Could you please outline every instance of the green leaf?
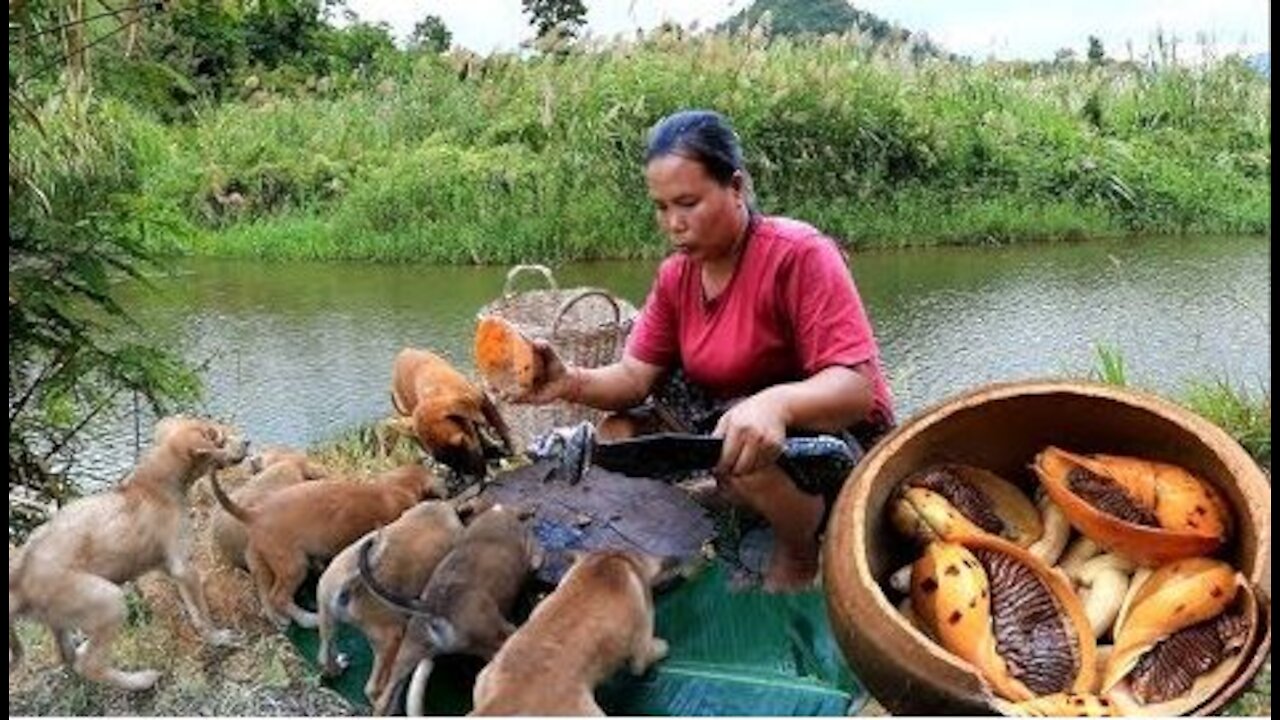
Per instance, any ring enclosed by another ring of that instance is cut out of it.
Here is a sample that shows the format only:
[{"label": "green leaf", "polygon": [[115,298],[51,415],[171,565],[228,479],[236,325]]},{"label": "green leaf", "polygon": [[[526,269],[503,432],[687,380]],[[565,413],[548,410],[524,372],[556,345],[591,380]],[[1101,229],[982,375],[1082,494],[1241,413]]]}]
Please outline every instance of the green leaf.
[{"label": "green leaf", "polygon": [[717,563],[695,578],[661,597],[657,604],[657,633],[671,644],[670,655],[640,680],[618,675],[598,693],[603,707],[611,714],[718,715],[844,715],[861,707],[868,695],[849,671],[830,630],[823,596],[819,590],[783,595],[729,589],[727,568]]}]

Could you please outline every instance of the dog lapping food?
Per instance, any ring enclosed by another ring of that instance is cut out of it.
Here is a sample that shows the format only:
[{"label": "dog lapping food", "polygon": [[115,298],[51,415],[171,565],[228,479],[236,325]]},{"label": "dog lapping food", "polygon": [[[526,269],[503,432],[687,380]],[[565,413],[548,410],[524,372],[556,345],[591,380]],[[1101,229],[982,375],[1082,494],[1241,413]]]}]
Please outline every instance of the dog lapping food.
[{"label": "dog lapping food", "polygon": [[361,579],[375,597],[409,616],[403,637],[374,708],[378,714],[388,714],[403,690],[407,713],[422,716],[428,679],[438,655],[462,654],[491,659],[515,629],[509,618],[525,581],[541,562],[541,551],[529,530],[523,525],[517,511],[499,504],[481,512],[467,527],[433,572],[418,596],[402,597],[379,581],[372,557],[372,543],[364,542],[358,554],[358,568]]},{"label": "dog lapping food", "polygon": [[668,653],[668,644],[654,635],[653,586],[664,568],[659,558],[633,551],[606,550],[580,555],[552,593],[536,606],[527,622],[512,635],[478,677],[474,689],[474,715],[604,715],[593,695],[594,688],[625,666],[637,677]]},{"label": "dog lapping food", "polygon": [[911,473],[898,484],[885,508],[892,526],[922,546],[915,562],[890,576],[887,589],[908,596],[898,607],[929,639],[971,664],[999,699],[994,705],[1004,713],[1026,715],[1168,715],[1190,713],[1210,699],[1238,674],[1258,632],[1260,604],[1245,577],[1224,560],[1210,557],[1230,540],[1232,517],[1225,500],[1213,486],[1175,465],[1130,457],[1075,454],[1052,446],[1035,456],[1032,468],[1042,488],[1036,503],[1017,486],[981,468],[952,463],[932,465]]}]

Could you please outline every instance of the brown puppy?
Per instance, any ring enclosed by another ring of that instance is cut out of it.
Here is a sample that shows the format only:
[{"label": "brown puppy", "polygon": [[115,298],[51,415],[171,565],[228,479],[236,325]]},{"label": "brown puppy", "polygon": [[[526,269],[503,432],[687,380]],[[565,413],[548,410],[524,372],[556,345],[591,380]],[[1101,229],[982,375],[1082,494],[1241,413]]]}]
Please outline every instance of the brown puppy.
[{"label": "brown puppy", "polygon": [[480,514],[467,526],[454,549],[445,556],[427,583],[419,599],[400,597],[378,582],[376,571],[370,565],[369,543],[363,544],[359,563],[362,580],[377,597],[412,615],[383,690],[373,708],[380,714],[388,714],[397,690],[412,675],[406,706],[410,715],[421,715],[426,684],[435,656],[454,652],[490,659],[515,628],[507,619],[524,581],[541,560],[536,542],[514,511],[498,504]]},{"label": "brown puppy", "polygon": [[511,455],[514,451],[509,429],[493,402],[488,396],[442,358],[425,350],[406,348],[396,356],[393,366],[391,396],[393,405],[399,417],[391,422],[392,429],[399,433],[413,436],[432,457],[460,474],[483,476],[486,469],[485,439],[479,427],[487,423],[499,436],[505,453]]},{"label": "brown puppy", "polygon": [[317,627],[317,615],[300,608],[294,601],[294,594],[305,579],[309,560],[326,561],[369,531],[393,521],[402,513],[423,499],[444,497],[444,486],[435,474],[417,464],[404,466],[382,474],[370,482],[347,480],[320,480],[292,486],[271,494],[253,508],[242,508],[228,497],[215,477],[211,478],[216,499],[233,517],[245,524],[249,539],[245,552],[246,563],[255,583],[266,617],[282,627],[288,625],[290,617],[302,627]]},{"label": "brown puppy", "polygon": [[399,595],[414,597],[420,593],[442,558],[454,547],[464,529],[458,515],[449,502],[429,501],[414,506],[385,528],[367,535],[338,554],[321,576],[317,589],[320,640],[318,658],[323,674],[335,677],[349,664],[345,655],[335,655],[333,645],[336,622],[342,621],[357,626],[369,641],[374,654],[373,666],[364,692],[371,702],[376,700],[386,681],[385,676],[398,649],[408,620],[407,616],[373,597],[359,579],[358,556],[361,544],[372,540],[371,561],[377,567],[376,576],[385,587]]},{"label": "brown puppy", "polygon": [[[238,506],[250,508],[275,491],[310,480],[323,479],[327,474],[325,468],[308,460],[304,453],[285,448],[271,448],[251,457],[251,468],[254,475],[246,482],[229,495]],[[230,566],[247,569],[244,554],[248,539],[244,525],[221,508],[216,507],[212,523],[213,540],[220,558]]]},{"label": "brown puppy", "polygon": [[582,556],[566,574],[555,591],[536,607],[527,622],[509,638],[494,658],[479,674],[474,689],[474,715],[604,715],[593,696],[594,688],[626,664],[635,675],[642,675],[650,665],[667,655],[667,642],[654,637],[653,585],[663,567],[657,558],[628,551],[604,551]]},{"label": "brown puppy", "polygon": [[[126,620],[126,605],[121,584],[157,568],[174,578],[190,618],[207,642],[222,646],[234,642],[230,631],[216,629],[210,621],[199,575],[189,562],[190,539],[185,492],[193,481],[206,473],[242,461],[248,445],[233,429],[203,419],[172,417],[157,423],[154,446],[118,488],[71,502],[33,532],[26,544],[10,558],[9,610],[11,658],[21,658],[21,645],[15,647],[14,618],[29,615],[52,629],[63,661],[84,677],[129,690],[149,689],[160,676],[156,670],[125,672],[110,666],[110,645]],[[71,635],[76,629],[87,635],[87,641],[76,649]]]}]

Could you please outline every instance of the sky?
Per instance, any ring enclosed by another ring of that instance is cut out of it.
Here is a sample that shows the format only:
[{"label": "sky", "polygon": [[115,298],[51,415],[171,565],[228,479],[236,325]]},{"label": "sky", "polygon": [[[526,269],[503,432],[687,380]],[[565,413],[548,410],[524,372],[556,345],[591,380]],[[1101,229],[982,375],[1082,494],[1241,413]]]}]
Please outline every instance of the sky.
[{"label": "sky", "polygon": [[[1198,55],[1202,39],[1210,41],[1217,54],[1232,52],[1252,53],[1270,51],[1270,17],[1268,0],[1058,0],[1054,2],[1023,0],[859,0],[853,4],[913,31],[922,31],[950,51],[980,59],[1051,59],[1058,48],[1071,47],[1083,56],[1088,35],[1098,35],[1110,56],[1124,59],[1128,40],[1139,55],[1149,46],[1157,30],[1177,37],[1188,58]],[[454,43],[483,54],[514,50],[533,35],[519,0],[347,0],[347,6],[367,21],[388,23],[399,40],[407,37],[418,20],[429,14],[439,15],[453,34]],[[636,28],[650,29],[667,20],[703,28],[712,26],[749,5],[751,0],[584,0],[588,8],[587,32],[602,37],[633,33]]]}]

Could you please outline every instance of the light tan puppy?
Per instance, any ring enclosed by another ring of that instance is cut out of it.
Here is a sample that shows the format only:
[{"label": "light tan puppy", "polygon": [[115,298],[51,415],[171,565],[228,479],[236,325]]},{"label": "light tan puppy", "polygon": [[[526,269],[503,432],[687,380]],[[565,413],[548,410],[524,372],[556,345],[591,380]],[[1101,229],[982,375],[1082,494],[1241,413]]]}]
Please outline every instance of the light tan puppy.
[{"label": "light tan puppy", "polygon": [[359,578],[358,557],[361,544],[372,539],[371,560],[380,583],[400,596],[417,597],[442,558],[454,547],[463,530],[458,514],[449,502],[429,501],[414,506],[385,528],[367,535],[338,554],[321,576],[317,588],[319,640],[318,662],[324,675],[336,676],[346,669],[348,661],[345,655],[335,654],[333,645],[336,623],[340,621],[357,626],[369,641],[374,655],[373,665],[364,693],[372,701],[376,700],[386,681],[386,675],[400,645],[408,619],[407,615],[374,598]]},{"label": "light tan puppy", "polygon": [[[15,647],[14,620],[27,615],[52,628],[62,660],[84,677],[130,691],[150,688],[160,676],[156,670],[125,672],[110,666],[110,645],[124,623],[127,614],[122,583],[159,568],[175,580],[190,619],[208,642],[219,645],[234,643],[230,631],[216,629],[211,623],[199,575],[189,561],[190,538],[186,493],[192,482],[209,471],[242,461],[248,445],[232,428],[201,419],[172,416],[157,423],[154,446],[118,488],[71,502],[33,532],[27,543],[10,559],[9,610],[11,658],[21,659],[21,646]],[[86,642],[76,649],[72,634],[77,629],[87,636]]]},{"label": "light tan puppy", "polygon": [[654,637],[654,615],[652,587],[662,568],[659,559],[631,551],[602,551],[581,557],[562,579],[557,589],[537,606],[526,623],[510,637],[490,663],[479,674],[474,689],[474,715],[530,715],[553,716],[605,714],[594,699],[593,689],[625,665],[638,676],[668,653],[667,642]]},{"label": "light tan puppy", "polygon": [[327,561],[353,542],[372,530],[395,520],[406,510],[424,499],[444,496],[444,485],[435,474],[415,463],[389,471],[370,481],[340,480],[319,480],[288,487],[271,494],[253,508],[240,507],[226,495],[216,477],[212,478],[215,498],[233,517],[245,524],[249,539],[245,552],[247,566],[253,578],[266,617],[281,627],[287,626],[291,618],[301,626],[311,628],[318,624],[317,615],[296,605],[293,596],[306,577],[309,560]]},{"label": "light tan puppy", "polygon": [[492,400],[480,389],[442,358],[429,351],[407,348],[398,353],[393,364],[391,395],[392,403],[399,417],[391,422],[391,430],[414,437],[433,458],[462,475],[483,476],[486,470],[485,438],[480,428],[486,424],[497,433],[503,445],[502,451],[509,455],[514,451],[509,429]]},{"label": "light tan puppy", "polygon": [[[250,479],[230,494],[230,498],[240,507],[251,508],[264,498],[278,490],[310,480],[322,479],[328,475],[325,468],[309,460],[304,453],[286,448],[273,448],[254,455],[251,459],[251,469],[254,474]],[[220,507],[215,508],[212,524],[213,540],[219,556],[227,565],[247,570],[244,554],[248,539],[244,525]]]},{"label": "light tan puppy", "polygon": [[398,596],[377,581],[377,572],[370,564],[369,544],[361,545],[360,572],[365,584],[380,599],[412,615],[386,682],[373,709],[380,714],[388,714],[395,698],[412,673],[406,704],[410,715],[421,715],[426,684],[436,656],[447,654],[464,654],[490,659],[515,628],[507,619],[525,580],[542,559],[536,542],[513,509],[495,505],[479,514],[466,528],[456,546],[443,558],[418,598]]}]

